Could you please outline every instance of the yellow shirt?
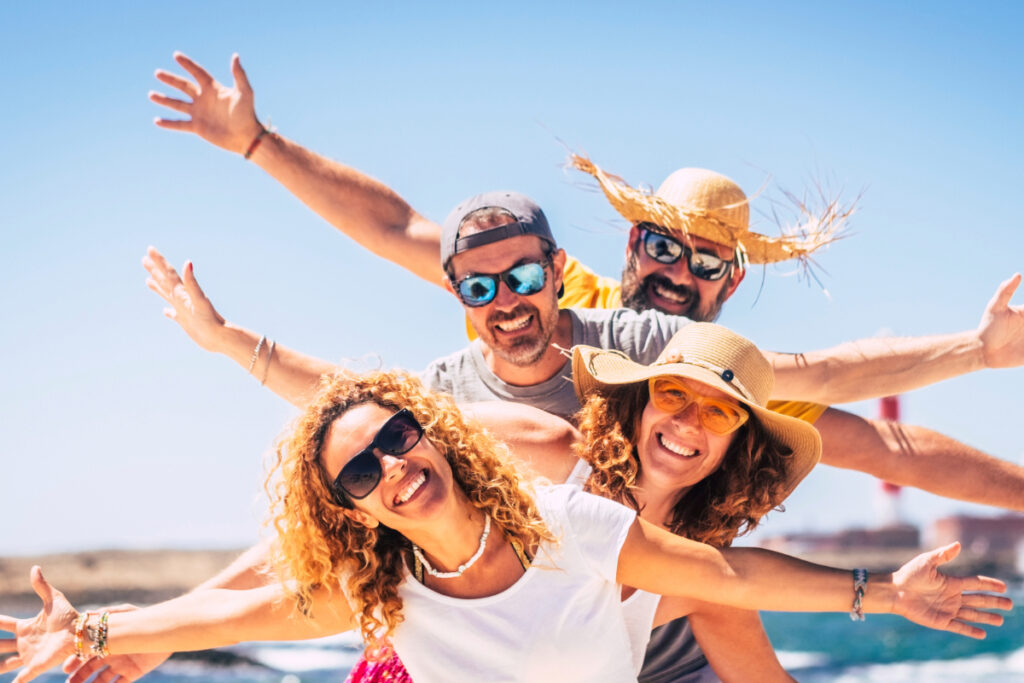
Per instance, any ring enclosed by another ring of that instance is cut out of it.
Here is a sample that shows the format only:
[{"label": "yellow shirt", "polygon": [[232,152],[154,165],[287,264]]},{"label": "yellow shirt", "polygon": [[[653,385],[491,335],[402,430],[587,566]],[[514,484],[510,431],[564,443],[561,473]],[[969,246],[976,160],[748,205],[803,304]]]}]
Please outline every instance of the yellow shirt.
[{"label": "yellow shirt", "polygon": [[[559,308],[622,308],[620,283],[613,279],[597,275],[572,256],[568,256],[563,274],[564,293],[559,300]],[[798,418],[812,424],[818,420],[828,407],[820,404],[794,401],[769,401],[766,407],[771,410],[787,416]],[[467,333],[471,341],[477,337],[467,317],[466,324]]]}]

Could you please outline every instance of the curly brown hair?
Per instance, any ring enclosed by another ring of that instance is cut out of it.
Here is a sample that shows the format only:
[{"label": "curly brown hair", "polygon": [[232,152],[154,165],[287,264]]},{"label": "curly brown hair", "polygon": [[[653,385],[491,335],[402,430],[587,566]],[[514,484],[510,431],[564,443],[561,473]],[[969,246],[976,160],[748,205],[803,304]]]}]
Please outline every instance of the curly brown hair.
[{"label": "curly brown hair", "polygon": [[450,464],[454,480],[475,507],[490,517],[497,528],[529,550],[544,540],[554,540],[539,515],[532,496],[511,466],[504,446],[482,430],[467,423],[450,396],[428,392],[417,378],[401,371],[378,371],[362,375],[343,373],[322,378],[319,395],[297,421],[291,432],[280,440],[266,486],[271,499],[270,517],[277,534],[275,561],[283,581],[295,580],[289,591],[302,606],[308,606],[317,587],[337,588],[341,575],[370,656],[377,657],[386,649],[385,641],[402,619],[398,588],[403,576],[402,564],[411,544],[397,531],[381,525],[373,529],[356,522],[344,514],[345,501],[337,503],[320,455],[332,423],[350,408],[367,402],[396,410],[409,409],[424,429],[424,434]]},{"label": "curly brown hair", "polygon": [[[749,420],[737,431],[718,469],[690,489],[674,507],[667,528],[675,534],[718,547],[729,546],[734,538],[753,530],[766,513],[778,506],[786,485],[787,462],[793,451],[773,437],[752,412]],[[641,417],[649,399],[648,382],[640,382],[593,393],[576,416],[582,438],[574,445],[576,455],[589,463],[593,469],[586,486],[588,491],[630,506],[639,511],[641,507],[634,492],[641,465],[635,451]]]}]

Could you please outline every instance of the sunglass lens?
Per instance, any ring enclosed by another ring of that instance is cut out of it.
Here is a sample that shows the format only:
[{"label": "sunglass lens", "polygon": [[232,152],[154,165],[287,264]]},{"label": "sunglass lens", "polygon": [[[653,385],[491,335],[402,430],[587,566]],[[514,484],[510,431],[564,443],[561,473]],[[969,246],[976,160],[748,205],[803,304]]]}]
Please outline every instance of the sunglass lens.
[{"label": "sunglass lens", "polygon": [[545,286],[545,273],[544,266],[539,263],[527,263],[510,269],[507,273],[507,283],[512,291],[520,295],[531,295],[540,291]]},{"label": "sunglass lens", "polygon": [[391,418],[381,429],[376,438],[376,445],[380,450],[393,455],[401,455],[412,449],[419,441],[422,435],[422,428],[412,415],[403,411]]},{"label": "sunglass lens", "polygon": [[460,298],[469,306],[480,306],[490,302],[495,297],[497,290],[497,284],[496,280],[493,276],[483,275],[478,275],[465,278],[458,285]]},{"label": "sunglass lens", "polygon": [[707,280],[717,280],[724,276],[727,271],[731,261],[722,259],[716,255],[698,252],[693,252],[689,262],[690,271],[696,277]]},{"label": "sunglass lens", "polygon": [[676,262],[682,254],[683,248],[681,244],[674,240],[664,235],[654,232],[647,231],[644,238],[644,245],[646,253],[652,258],[662,263],[668,264]]},{"label": "sunglass lens", "polygon": [[371,493],[380,481],[382,474],[381,466],[377,457],[370,451],[363,451],[358,454],[344,466],[335,481],[335,487],[340,489],[354,499],[362,499]]},{"label": "sunglass lens", "polygon": [[657,408],[666,412],[677,412],[685,408],[693,400],[693,395],[685,385],[665,378],[655,378],[650,385],[651,398]]},{"label": "sunglass lens", "polygon": [[709,430],[718,434],[726,434],[738,426],[742,418],[741,409],[724,402],[713,402],[705,398],[702,408],[701,415],[702,424]]}]

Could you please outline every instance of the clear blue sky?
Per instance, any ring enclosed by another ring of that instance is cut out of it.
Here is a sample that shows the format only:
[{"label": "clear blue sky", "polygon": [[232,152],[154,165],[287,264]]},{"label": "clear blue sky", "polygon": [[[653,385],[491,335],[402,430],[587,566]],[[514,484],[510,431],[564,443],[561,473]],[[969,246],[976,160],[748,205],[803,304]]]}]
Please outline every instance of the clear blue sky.
[{"label": "clear blue sky", "polygon": [[[776,268],[762,275],[754,269],[721,320],[771,350],[810,350],[888,329],[907,336],[973,328],[998,282],[1023,267],[1020,211],[1024,53],[1018,36],[1024,13],[1019,3],[986,3],[983,8],[951,3],[596,3],[569,10],[527,1],[493,8],[477,2],[428,9],[425,3],[102,3],[8,3],[0,11],[0,228],[3,238],[0,433],[1,554],[107,546],[237,546],[253,540],[260,515],[261,458],[294,412],[227,359],[202,352],[161,315],[162,302],[145,288],[140,259],[147,244],[158,245],[176,265],[193,258],[197,276],[225,316],[302,350],[335,360],[377,354],[385,364],[416,368],[465,344],[456,300],[355,247],[253,166],[190,136],[159,130],[150,123],[161,110],[146,99],[154,68],[173,68],[172,51],[181,49],[225,79],[230,54],[239,51],[256,90],[257,110],[288,137],[381,178],[436,221],[465,195],[508,187],[530,194],[544,207],[566,249],[605,274],[619,274],[624,227],[602,197],[579,187],[585,178],[562,170],[567,144],[632,182],[656,185],[676,167],[703,166],[728,174],[753,193],[766,181],[797,192],[816,178],[863,198],[852,236],[819,257],[831,297]],[[906,396],[905,420],[933,426],[1015,462],[1024,452],[1016,427],[1024,371],[987,371]],[[875,484],[865,476],[821,469],[768,524],[770,532],[872,522]],[[918,521],[971,507],[908,491],[905,508]]]}]

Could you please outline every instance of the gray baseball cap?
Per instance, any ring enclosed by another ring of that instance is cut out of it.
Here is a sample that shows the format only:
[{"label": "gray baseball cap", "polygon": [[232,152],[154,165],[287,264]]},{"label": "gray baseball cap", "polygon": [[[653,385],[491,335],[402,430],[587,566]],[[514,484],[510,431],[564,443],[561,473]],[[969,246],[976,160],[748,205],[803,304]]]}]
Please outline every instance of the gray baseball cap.
[{"label": "gray baseball cap", "polygon": [[[474,196],[460,203],[448,216],[443,223],[441,238],[441,264],[446,270],[453,255],[464,251],[521,235],[535,235],[545,242],[552,248],[557,248],[546,217],[538,205],[525,195],[510,191],[493,191]],[[500,226],[460,238],[458,233],[464,219],[469,214],[483,208],[497,208],[506,211],[516,218],[516,222]]]}]

